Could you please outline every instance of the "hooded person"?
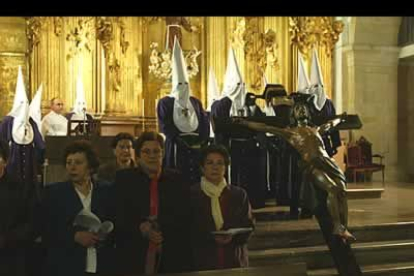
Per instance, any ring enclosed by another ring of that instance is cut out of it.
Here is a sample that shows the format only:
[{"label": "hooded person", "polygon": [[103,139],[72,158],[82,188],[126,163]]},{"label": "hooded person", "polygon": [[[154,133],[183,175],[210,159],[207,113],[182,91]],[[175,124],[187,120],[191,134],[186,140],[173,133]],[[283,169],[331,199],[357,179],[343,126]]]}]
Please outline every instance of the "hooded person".
[{"label": "hooded person", "polygon": [[93,122],[93,116],[87,113],[87,106],[84,89],[83,85],[81,72],[80,71],[77,77],[76,88],[76,97],[74,102],[72,111],[66,115],[66,119],[69,121],[77,120],[75,121],[86,121],[86,126],[82,123],[76,124],[70,124],[72,131],[78,128],[78,132],[84,134],[85,130],[88,134],[91,130],[91,126],[88,122]]},{"label": "hooded person", "polygon": [[268,82],[265,74],[263,74],[263,79],[265,87],[264,95],[265,101],[265,105],[264,110],[263,110],[266,116],[274,116],[276,115],[274,109],[272,105],[272,97],[274,96],[273,93],[268,93],[273,91],[269,91],[268,86]]},{"label": "hooded person", "polygon": [[[248,132],[240,133],[235,131],[230,134],[221,132],[215,131],[215,143],[224,145],[229,150],[232,162],[229,166],[229,170],[227,175],[229,183],[243,187],[247,192],[253,208],[260,208],[264,206],[266,190],[265,176],[266,160],[266,154],[256,136]],[[249,111],[249,105],[252,105],[249,96],[246,106],[246,96],[252,95],[246,93],[245,85],[235,55],[234,50],[230,48],[228,54],[228,58],[222,94],[222,98],[214,102],[211,107],[211,117],[214,129],[215,120],[237,116],[245,117],[251,115]],[[257,106],[255,110],[261,110]]]},{"label": "hooded person", "polygon": [[42,123],[41,104],[43,88],[43,84],[41,84],[31,102],[29,106],[29,117],[34,121],[39,132],[41,132],[42,127]]},{"label": "hooded person", "polygon": [[42,159],[40,154],[46,148],[41,134],[35,120],[38,120],[40,111],[40,94],[35,98],[31,110],[29,107],[29,102],[26,94],[22,71],[19,65],[15,96],[12,110],[4,117],[0,126],[0,139],[7,143],[10,148],[10,155],[6,169],[8,174],[19,182],[24,183],[25,193],[26,196],[30,196],[34,189],[37,189],[38,175],[40,172],[38,167]]},{"label": "hooded person", "polygon": [[189,78],[186,70],[187,66],[178,40],[176,39],[174,45],[172,55],[172,88],[171,93],[158,101],[157,110],[158,120],[160,132],[164,134],[166,138],[165,145],[165,155],[164,164],[166,167],[179,169],[187,178],[190,183],[199,183],[201,175],[199,168],[199,151],[202,145],[207,142],[209,135],[209,119],[199,100],[191,95],[189,83]]},{"label": "hooded person", "polygon": [[300,93],[308,94],[311,87],[311,84],[309,80],[306,68],[306,66],[302,55],[299,51],[298,53],[298,80],[297,91]]},{"label": "hooded person", "polygon": [[311,77],[310,84],[311,86],[308,92],[315,95],[315,101],[314,99],[315,108],[319,111],[321,111],[326,103],[327,97],[324,87],[324,84],[323,77],[321,69],[317,52],[315,48],[314,47],[312,55],[311,74],[310,79]]},{"label": "hooded person", "polygon": [[[293,219],[298,217],[298,189],[300,182],[298,175],[297,155],[294,149],[283,139],[276,135],[266,133],[267,139],[266,147],[267,151],[267,188],[269,192],[269,198],[275,199],[277,205],[290,205],[290,215]],[[293,102],[288,95],[286,90],[282,84],[267,84],[264,93],[268,108],[265,115],[282,119],[286,126],[290,124],[290,119]]]},{"label": "hooded person", "polygon": [[[316,122],[321,122],[325,121],[329,118],[336,115],[336,110],[333,104],[332,100],[327,97],[324,87],[324,83],[321,69],[316,49],[314,49],[312,54],[311,77],[311,87],[309,93],[314,95],[314,104],[311,110],[312,120]],[[339,130],[332,130],[322,136],[325,146],[327,152],[331,157],[337,153],[337,149],[341,144]]]},{"label": "hooded person", "polygon": [[[217,80],[212,67],[210,67],[209,74],[208,84],[207,89],[207,108],[206,110],[208,114],[209,116],[211,112],[211,107],[213,103],[221,98],[219,88],[217,82]],[[210,124],[210,137],[214,139],[214,132],[211,123]]]}]

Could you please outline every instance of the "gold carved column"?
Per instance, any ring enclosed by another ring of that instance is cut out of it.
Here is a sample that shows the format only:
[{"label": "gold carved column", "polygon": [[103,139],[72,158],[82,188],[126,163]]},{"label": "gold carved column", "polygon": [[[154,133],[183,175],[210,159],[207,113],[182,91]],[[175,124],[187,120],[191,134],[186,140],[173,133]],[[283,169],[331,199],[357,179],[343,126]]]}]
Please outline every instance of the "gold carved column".
[{"label": "gold carved column", "polygon": [[[204,51],[206,57],[207,57],[206,67],[207,75],[211,67],[214,71],[221,94],[224,78],[226,67],[227,60],[226,58],[229,47],[226,30],[226,17],[206,17],[206,43],[207,47]],[[207,76],[206,84],[207,86],[208,78]]]},{"label": "gold carved column", "polygon": [[25,82],[29,83],[27,76],[26,61],[27,47],[28,49],[26,34],[26,23],[24,17],[0,17],[0,104],[0,118],[1,118],[11,111],[13,103],[16,85],[18,66],[22,66]]},{"label": "gold carved column", "polygon": [[105,114],[108,116],[113,116],[126,115],[126,100],[128,93],[127,89],[128,85],[126,81],[125,58],[126,53],[129,47],[129,43],[126,39],[125,28],[126,30],[125,18],[121,17],[98,17],[96,20],[96,26],[97,38],[100,42],[104,50],[105,66]]},{"label": "gold carved column", "polygon": [[96,69],[100,59],[97,47],[95,32],[95,17],[31,17],[26,19],[27,23],[27,35],[29,44],[28,48],[30,73],[30,88],[32,95],[42,83],[44,84],[42,98],[43,113],[48,112],[49,100],[56,96],[62,98],[65,103],[65,111],[69,112],[74,102],[76,95],[76,81],[78,76],[81,75],[87,103],[88,112],[93,114],[100,113],[100,84],[99,86],[100,72]]},{"label": "gold carved column", "polygon": [[237,20],[235,26],[232,32],[232,43],[235,47],[236,55],[238,56],[239,64],[247,86],[248,91],[258,94],[262,94],[264,87],[264,76],[265,72],[271,72],[274,76],[280,68],[277,35],[275,30],[265,26],[269,25],[265,17],[245,17]]},{"label": "gold carved column", "polygon": [[289,30],[291,34],[292,42],[292,61],[294,64],[292,74],[296,72],[296,76],[293,82],[293,89],[296,90],[297,84],[297,51],[300,51],[303,55],[309,70],[311,65],[312,50],[316,47],[320,63],[325,84],[325,90],[330,99],[334,95],[333,86],[333,77],[332,73],[333,55],[335,43],[338,41],[340,33],[343,31],[343,23],[340,21],[334,21],[333,17],[291,17],[290,19]]},{"label": "gold carved column", "polygon": [[291,54],[290,40],[289,27],[288,28],[289,21],[289,17],[265,17],[264,19],[265,41],[269,41],[266,46],[267,61],[266,72],[266,76],[269,83],[276,83],[284,85],[287,91],[292,91],[290,83],[291,83],[292,76],[289,72],[289,68],[291,68],[291,59],[289,58]]}]

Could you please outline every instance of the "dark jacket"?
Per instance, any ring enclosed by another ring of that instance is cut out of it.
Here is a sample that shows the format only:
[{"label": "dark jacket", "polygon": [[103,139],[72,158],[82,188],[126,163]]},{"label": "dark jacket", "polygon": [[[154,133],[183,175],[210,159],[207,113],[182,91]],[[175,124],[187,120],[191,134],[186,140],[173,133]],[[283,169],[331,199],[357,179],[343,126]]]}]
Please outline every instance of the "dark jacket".
[{"label": "dark jacket", "polygon": [[0,178],[0,239],[4,241],[0,245],[0,276],[22,276],[27,275],[26,269],[27,265],[26,252],[34,236],[33,233],[34,200],[34,195],[28,198],[25,194],[23,184],[12,179],[6,174]]},{"label": "dark jacket", "polygon": [[[192,224],[191,228],[193,257],[195,266],[195,270],[208,270],[230,268],[244,267],[248,266],[248,257],[247,242],[250,236],[250,233],[237,234],[233,236],[232,240],[228,245],[221,246],[222,256],[220,256],[219,247],[215,241],[212,232],[217,230],[212,216],[211,207],[211,199],[201,189],[200,183],[191,187],[191,196]],[[248,197],[244,189],[229,184],[223,191],[219,199],[224,223],[222,229],[254,227]],[[222,263],[220,268],[220,258]]]},{"label": "dark jacket", "polygon": [[[44,200],[42,205],[43,227],[43,241],[47,249],[45,275],[52,276],[80,276],[84,274],[86,263],[87,249],[74,241],[74,236],[77,231],[82,231],[83,229],[73,226],[73,222],[78,213],[83,209],[82,203],[72,183],[70,182],[59,182],[61,183],[52,184],[45,189]],[[110,193],[109,186],[103,185],[99,183],[94,183],[91,204],[91,211],[99,217],[102,222],[106,220],[110,217]],[[113,243],[110,236],[104,244],[97,248],[97,271],[102,274],[111,273],[111,264],[113,264]]]},{"label": "dark jacket", "polygon": [[[148,239],[143,237],[139,229],[139,225],[147,219],[149,215],[150,199],[149,189],[150,185],[150,178],[139,168],[121,170],[117,172],[115,183],[116,210],[115,227],[116,252],[118,265],[118,272],[122,274],[139,274],[144,272],[147,249],[148,249]],[[170,273],[187,271],[191,268],[190,239],[190,205],[189,184],[183,181],[181,174],[173,170],[165,169],[161,174],[158,184],[159,201],[158,216],[158,222],[163,236],[162,253],[161,262],[159,270],[160,273]]]}]

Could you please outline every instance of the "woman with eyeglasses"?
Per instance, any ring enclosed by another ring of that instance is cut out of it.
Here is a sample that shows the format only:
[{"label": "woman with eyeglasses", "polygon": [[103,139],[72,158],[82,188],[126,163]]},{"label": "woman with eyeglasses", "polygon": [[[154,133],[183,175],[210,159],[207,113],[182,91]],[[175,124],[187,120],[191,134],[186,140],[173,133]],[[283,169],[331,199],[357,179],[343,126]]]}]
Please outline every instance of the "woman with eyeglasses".
[{"label": "woman with eyeglasses", "polygon": [[[230,157],[226,149],[220,145],[210,145],[202,151],[200,164],[203,175],[200,184],[191,186],[191,195],[192,225],[191,229],[192,239],[192,247],[195,270],[208,270],[244,267],[248,266],[248,259],[247,242],[254,227],[250,204],[246,191],[240,187],[227,184],[225,177],[225,172],[230,162]],[[240,230],[232,233],[231,230]]]},{"label": "woman with eyeglasses", "polygon": [[105,181],[109,183],[113,183],[115,179],[116,172],[123,169],[135,167],[135,153],[133,148],[134,138],[131,134],[123,132],[119,132],[114,138],[111,144],[115,157],[113,160],[100,166],[97,173],[97,178],[100,180]]},{"label": "woman with eyeglasses", "polygon": [[164,154],[164,138],[157,132],[143,132],[134,145],[137,163],[137,167],[118,171],[115,180],[116,215],[115,222],[115,234],[118,268],[118,273],[124,275],[168,273],[189,271],[191,258],[190,245],[190,225],[189,184],[184,181],[181,174],[174,170],[161,168]]}]

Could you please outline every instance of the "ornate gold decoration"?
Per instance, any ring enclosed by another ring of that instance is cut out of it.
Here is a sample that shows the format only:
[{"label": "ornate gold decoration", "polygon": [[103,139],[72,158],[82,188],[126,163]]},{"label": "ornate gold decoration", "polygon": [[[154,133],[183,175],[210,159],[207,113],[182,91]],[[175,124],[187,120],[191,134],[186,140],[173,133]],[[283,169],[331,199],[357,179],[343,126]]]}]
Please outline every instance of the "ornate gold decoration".
[{"label": "ornate gold decoration", "polygon": [[[164,52],[158,52],[158,43],[154,42],[150,44],[151,55],[150,53],[150,59],[149,72],[153,74],[157,78],[166,80],[171,78],[172,72],[171,55],[171,51],[168,49],[164,50]],[[197,61],[197,57],[202,53],[195,47],[191,50],[185,55],[185,59],[187,66],[187,71],[189,78],[191,78],[197,75],[199,71],[199,67]]]},{"label": "ornate gold decoration", "polygon": [[278,59],[276,55],[276,50],[277,52],[278,45],[276,41],[276,33],[272,29],[268,29],[264,34],[264,41],[266,53],[266,66],[264,67],[268,66],[268,65],[276,70],[279,70],[279,64]]},{"label": "ornate gold decoration", "polygon": [[26,35],[28,39],[28,50],[29,54],[33,52],[34,48],[40,43],[40,34],[42,26],[43,20],[39,17],[30,17],[26,18],[26,27],[27,25],[26,31]]},{"label": "ornate gold decoration", "polygon": [[112,85],[113,89],[116,93],[120,92],[121,88],[121,81],[120,70],[121,68],[119,60],[112,57],[112,59],[108,60],[108,67],[109,71],[113,74],[114,78],[113,79],[113,83]]},{"label": "ornate gold decoration", "polygon": [[246,17],[238,21],[232,36],[232,41],[235,46],[243,47],[246,59],[248,62],[251,68],[255,68],[249,73],[250,77],[249,81],[252,88],[256,90],[260,89],[262,85],[262,77],[268,65],[275,70],[279,69],[278,60],[276,54],[277,48],[278,46],[276,42],[276,34],[272,29],[268,29],[265,33],[261,32],[260,24],[259,20],[262,20],[257,17]]},{"label": "ornate gold decoration", "polygon": [[96,21],[96,34],[97,38],[101,43],[105,51],[105,55],[107,58],[112,49],[111,42],[114,40],[113,23],[111,19],[107,17],[98,17]]},{"label": "ornate gold decoration", "polygon": [[329,17],[290,17],[289,22],[289,31],[291,35],[291,39],[292,43],[296,44],[301,52],[306,56],[309,50],[313,48],[315,44],[319,43],[322,45],[324,45],[327,50],[327,55],[330,57],[334,48],[335,44],[339,40],[339,35],[343,30],[344,25],[342,21],[334,21]]},{"label": "ornate gold decoration", "polygon": [[239,20],[236,24],[236,26],[232,34],[231,35],[231,40],[232,44],[236,47],[244,47],[245,41],[246,23],[245,19],[241,19],[243,20]]},{"label": "ornate gold decoration", "polygon": [[0,102],[2,103],[0,106],[0,116],[4,116],[11,110],[13,103],[14,96],[16,87],[16,83],[18,70],[18,66],[21,65],[22,67],[23,73],[26,77],[26,69],[24,65],[26,58],[23,54],[22,56],[0,56]]},{"label": "ornate gold decoration", "polygon": [[125,54],[130,44],[127,40],[126,42],[125,33],[125,23],[123,19],[118,18],[118,22],[120,29],[120,44],[122,52],[122,54]]},{"label": "ornate gold decoration", "polygon": [[142,20],[142,24],[145,25],[153,24],[157,22],[162,20],[162,17],[143,17]]},{"label": "ornate gold decoration", "polygon": [[62,32],[63,24],[63,18],[61,17],[55,17],[53,18],[54,28],[54,32],[56,36],[60,36]]},{"label": "ornate gold decoration", "polygon": [[78,26],[77,26],[67,34],[66,39],[67,41],[75,43],[73,44],[75,45],[71,47],[67,56],[68,59],[78,54],[84,50],[85,49],[89,52],[91,52],[90,42],[91,36],[92,27],[91,26],[91,19],[87,20],[83,20],[81,19],[79,20],[78,21]]}]

